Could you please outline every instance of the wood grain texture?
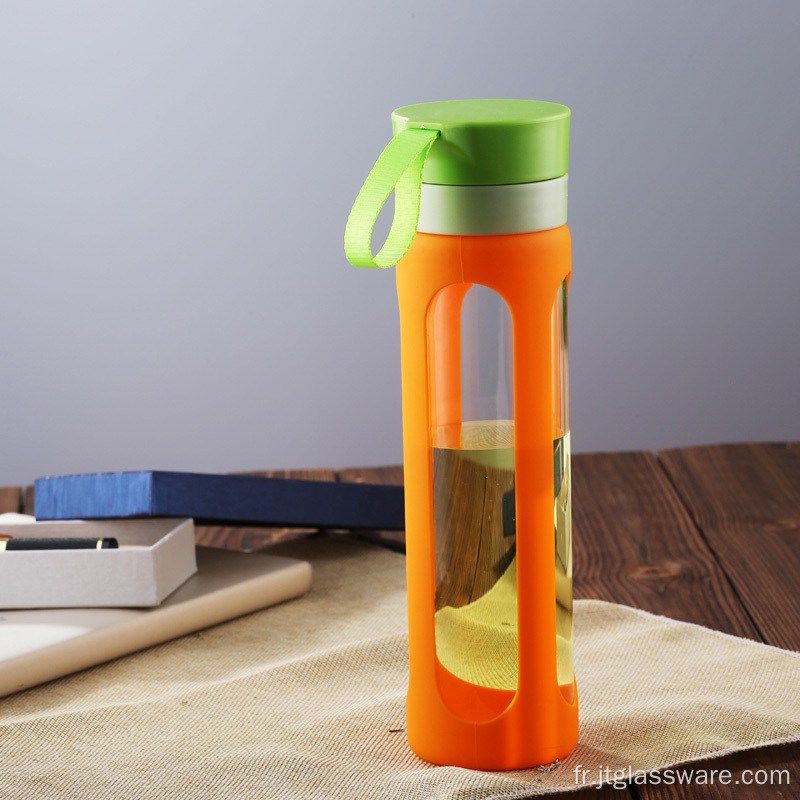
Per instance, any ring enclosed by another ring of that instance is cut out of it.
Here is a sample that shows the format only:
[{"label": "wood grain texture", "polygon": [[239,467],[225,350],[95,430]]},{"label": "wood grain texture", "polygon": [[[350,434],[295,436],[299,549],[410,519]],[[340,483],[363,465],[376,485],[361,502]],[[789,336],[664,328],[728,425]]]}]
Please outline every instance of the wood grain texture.
[{"label": "wood grain texture", "polygon": [[280,543],[321,534],[318,529],[302,528],[285,528],[225,526],[214,526],[202,525],[195,528],[195,538],[196,544],[206,547],[245,552],[256,552]]},{"label": "wood grain texture", "polygon": [[433,465],[435,546],[436,562],[436,610],[446,606],[461,607],[471,601],[481,580],[481,572],[479,560],[482,549],[482,525],[476,527],[475,522],[482,521],[486,513],[486,472],[480,464],[464,459],[452,459],[452,450],[443,454],[434,452]]},{"label": "wood grain texture", "polygon": [[736,635],[758,638],[756,631],[725,576],[654,456],[648,453],[581,454],[573,456],[573,524],[575,597],[595,598],[629,605],[674,618],[707,626]]},{"label": "wood grain texture", "polygon": [[236,472],[231,474],[255,476],[260,477],[281,478],[332,482],[336,480],[336,473],[333,469],[323,468],[310,468],[305,469],[288,470],[286,469],[263,471]]},{"label": "wood grain texture", "polygon": [[659,455],[662,464],[719,563],[728,576],[738,596],[766,642],[772,645],[800,651],[800,444],[735,444],[662,451]]},{"label": "wood grain texture", "polygon": [[344,482],[367,483],[373,483],[387,485],[404,485],[403,465],[390,465],[386,466],[344,468],[336,471],[337,479]]},{"label": "wood grain texture", "polygon": [[[797,448],[771,445],[740,445],[732,446],[690,448],[660,452],[658,469],[670,482],[672,492],[662,486],[661,493],[671,506],[676,499],[683,518],[677,527],[678,541],[689,539],[689,550],[702,554],[703,570],[695,573],[688,596],[695,609],[685,608],[682,618],[717,629],[791,647],[798,630],[798,621],[775,620],[771,611],[786,608],[778,601],[788,596],[794,604],[797,596],[796,579],[777,588],[773,579],[775,570],[766,569],[778,557],[787,557],[780,538],[796,528],[800,466]],[[733,783],[704,786],[692,783],[682,785],[635,787],[634,792],[641,798],[750,798],[765,797],[800,798],[800,744],[790,744],[739,753],[690,765],[697,769],[728,769]],[[768,786],[744,783],[756,770],[778,771],[783,784]],[[663,546],[674,548],[676,540],[665,527],[659,535]],[[703,571],[716,601],[712,606],[704,598]],[[779,570],[782,581],[797,575],[798,561],[793,561],[793,569]],[[623,585],[608,587],[612,599],[619,601]],[[672,601],[665,610],[649,609],[677,617]],[[576,557],[581,560],[586,554],[580,542],[576,545]],[[781,551],[763,554],[765,543]],[[686,533],[687,515],[694,535]],[[590,466],[600,457],[589,455]],[[648,455],[648,474],[654,464]],[[769,532],[780,541],[770,541]],[[774,620],[771,629],[766,623]]]},{"label": "wood grain texture", "polygon": [[21,513],[22,489],[18,487],[4,487],[0,489],[0,513]]},{"label": "wood grain texture", "polygon": [[[254,552],[282,542],[318,534],[319,528],[295,528],[236,526],[196,526],[195,531],[196,544],[204,546],[248,552]],[[240,472],[235,474],[261,477],[284,478],[303,480],[328,481],[332,482],[336,480],[336,473],[331,469],[300,469],[296,470],[281,470]]]}]

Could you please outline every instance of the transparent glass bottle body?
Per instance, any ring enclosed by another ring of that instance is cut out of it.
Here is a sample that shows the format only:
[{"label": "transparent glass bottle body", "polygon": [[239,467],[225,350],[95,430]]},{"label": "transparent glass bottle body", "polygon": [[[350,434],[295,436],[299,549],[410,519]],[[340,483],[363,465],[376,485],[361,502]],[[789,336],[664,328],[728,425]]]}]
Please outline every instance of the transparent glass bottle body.
[{"label": "transparent glass bottle body", "polygon": [[[518,535],[543,535],[540,531],[517,531],[516,523],[514,371],[513,320],[503,297],[483,285],[452,285],[441,291],[430,307],[428,322],[429,356],[436,576],[435,613],[436,654],[441,666],[460,679],[476,686],[513,692],[518,687],[518,622],[516,544]],[[555,607],[557,635],[557,680],[566,699],[572,701],[572,580],[570,455],[568,394],[567,283],[563,283],[554,300],[551,317],[553,417]]]}]

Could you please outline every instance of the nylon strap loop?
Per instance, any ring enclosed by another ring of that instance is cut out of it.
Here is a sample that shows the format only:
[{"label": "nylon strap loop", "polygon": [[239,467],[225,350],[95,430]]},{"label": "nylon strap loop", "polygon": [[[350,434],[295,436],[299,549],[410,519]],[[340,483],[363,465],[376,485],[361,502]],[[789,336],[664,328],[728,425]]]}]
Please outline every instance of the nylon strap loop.
[{"label": "nylon strap loop", "polygon": [[[359,192],[349,216],[345,232],[345,253],[350,263],[357,267],[386,268],[394,265],[405,255],[412,243],[418,223],[422,173],[426,157],[440,131],[418,128],[403,129],[393,138],[382,152]],[[395,212],[390,231],[383,246],[376,255],[372,257],[371,240],[374,226],[381,210],[393,190],[395,191]]]}]

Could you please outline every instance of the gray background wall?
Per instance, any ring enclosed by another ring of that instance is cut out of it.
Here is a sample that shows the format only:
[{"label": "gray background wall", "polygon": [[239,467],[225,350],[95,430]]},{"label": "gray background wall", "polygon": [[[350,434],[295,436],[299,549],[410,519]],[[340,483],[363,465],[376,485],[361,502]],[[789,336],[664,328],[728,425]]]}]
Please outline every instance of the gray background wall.
[{"label": "gray background wall", "polygon": [[799,5],[795,2],[651,2],[610,0],[389,3],[356,0],[281,3],[169,1],[0,3],[0,249],[3,300],[0,315],[0,483],[19,483],[50,473],[141,468],[216,470],[390,463],[401,461],[399,334],[393,273],[351,269],[341,253],[344,222],[359,186],[390,134],[389,112],[396,106],[435,99],[490,96],[523,97],[561,101],[574,109],[569,207],[575,258],[571,311],[573,445],[577,451],[655,448],[724,441],[799,439],[798,301],[800,297]]}]

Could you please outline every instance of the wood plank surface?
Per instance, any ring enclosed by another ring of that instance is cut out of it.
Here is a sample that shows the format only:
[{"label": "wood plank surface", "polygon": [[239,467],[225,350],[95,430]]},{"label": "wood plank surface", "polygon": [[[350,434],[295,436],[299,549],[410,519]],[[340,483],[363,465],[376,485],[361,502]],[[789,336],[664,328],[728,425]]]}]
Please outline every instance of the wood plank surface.
[{"label": "wood plank surface", "polygon": [[757,633],[726,578],[652,453],[629,453],[581,454],[573,456],[573,521],[575,596],[581,598],[596,598],[629,605],[681,620],[700,624],[733,634],[756,638]]},{"label": "wood plank surface", "polygon": [[[759,633],[722,566],[710,550],[698,526],[655,457],[648,453],[581,454],[573,456],[573,518],[576,597],[603,599],[635,606],[649,611],[734,634],[760,640]],[[799,798],[800,777],[796,776],[798,748],[794,744],[711,759],[694,766],[730,770],[736,781],[744,769],[777,768],[790,769],[791,785],[780,787],[729,785],[700,786],[696,784],[632,787],[633,796],[644,798],[751,798],[773,789],[775,796]]]},{"label": "wood plank surface", "polygon": [[[208,547],[249,552],[257,551],[278,543],[320,533],[318,528],[296,528],[233,526],[197,526],[195,530],[196,544]],[[331,469],[300,469],[296,470],[280,470],[241,472],[236,474],[263,477],[286,478],[301,480],[328,481],[332,482],[336,480],[336,473]]]},{"label": "wood plank surface", "polygon": [[[759,634],[759,638],[768,644],[800,651],[800,599],[798,595],[800,568],[800,445],[795,444],[734,444],[664,450],[658,456],[661,464]],[[698,765],[713,768],[720,764],[731,771],[740,783],[707,795],[713,797],[757,798],[766,796],[800,798],[800,744],[794,743],[728,756]],[[745,770],[780,771],[783,785],[744,785],[741,781]],[[691,785],[669,794],[657,794],[653,797],[694,797]]]},{"label": "wood plank surface", "polygon": [[766,643],[800,652],[800,444],[738,444],[662,451],[659,455],[660,461]]},{"label": "wood plank surface", "polygon": [[[746,443],[665,450],[659,453],[659,460],[729,580],[764,642],[800,652],[800,443],[756,444]],[[786,770],[791,783],[781,786],[738,785],[730,796],[747,799],[767,796],[800,798],[800,744],[795,743],[727,757],[724,765],[739,774],[745,769]]]},{"label": "wood plank surface", "polygon": [[0,513],[19,513],[21,509],[22,488],[18,487],[4,487],[0,489]]},{"label": "wood plank surface", "polygon": [[387,466],[363,467],[344,468],[336,471],[337,479],[344,482],[367,483],[372,483],[386,485],[404,485],[404,480],[403,465],[389,465]]}]

